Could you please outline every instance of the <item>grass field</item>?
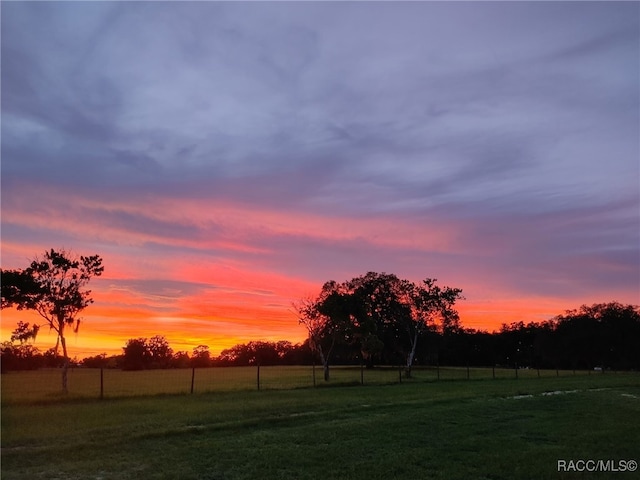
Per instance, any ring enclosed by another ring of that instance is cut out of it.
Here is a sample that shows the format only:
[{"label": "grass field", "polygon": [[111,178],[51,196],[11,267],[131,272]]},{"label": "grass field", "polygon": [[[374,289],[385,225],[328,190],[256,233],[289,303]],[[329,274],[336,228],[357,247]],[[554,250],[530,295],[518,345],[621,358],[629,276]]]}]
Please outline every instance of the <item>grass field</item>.
[{"label": "grass field", "polygon": [[[3,375],[1,478],[6,479],[412,479],[578,479],[638,478],[638,472],[558,472],[558,460],[640,460],[638,419],[640,415],[640,376],[631,373],[578,375],[533,374],[526,377],[466,380],[466,368],[460,379],[426,382],[417,380],[400,384],[319,388],[214,391],[210,393],[117,398],[101,400],[72,397],[66,401],[26,403],[5,399],[7,384],[19,376]],[[344,372],[349,383],[354,372]]]},{"label": "grass field", "polygon": [[[191,392],[192,369],[127,371],[104,369],[102,381],[103,389],[102,395],[106,398],[115,398],[131,396],[187,393]],[[11,402],[19,403],[56,401],[61,399],[61,372],[57,369],[44,369],[39,371],[13,372],[2,375],[2,400],[5,404]],[[258,382],[257,367],[197,368],[193,377],[194,393],[246,390],[256,390]],[[517,372],[511,369],[472,368],[468,370],[464,367],[432,367],[413,369],[413,382],[444,380],[469,379],[514,378]],[[260,368],[260,389],[290,389],[314,386],[312,366],[276,366]],[[400,382],[398,368],[390,367],[361,370],[358,366],[346,367],[336,366],[331,368],[330,386],[359,384],[380,385]],[[101,393],[100,369],[77,368],[69,370],[69,398],[99,398]],[[530,378],[574,375],[572,371],[538,370],[518,370],[519,378]],[[316,385],[325,386],[321,368],[316,367]],[[582,372],[577,375],[599,375],[594,372]]]}]

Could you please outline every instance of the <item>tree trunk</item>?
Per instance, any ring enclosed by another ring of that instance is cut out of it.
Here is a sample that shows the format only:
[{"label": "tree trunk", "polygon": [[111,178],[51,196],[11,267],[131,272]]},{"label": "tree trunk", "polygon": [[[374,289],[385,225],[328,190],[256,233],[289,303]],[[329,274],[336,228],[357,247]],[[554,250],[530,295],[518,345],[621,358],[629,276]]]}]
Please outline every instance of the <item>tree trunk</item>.
[{"label": "tree trunk", "polygon": [[411,370],[417,347],[418,333],[416,329],[412,343],[412,347],[410,353],[408,354],[407,361],[405,369],[405,377],[410,379],[411,375]]},{"label": "tree trunk", "polygon": [[69,360],[66,345],[66,341],[64,336],[60,335],[60,339],[62,346],[63,350],[64,362],[62,369],[62,390],[63,394],[68,394],[68,374]]},{"label": "tree trunk", "polygon": [[318,351],[323,368],[324,378],[325,382],[329,382],[329,356],[331,349],[330,349],[328,354],[325,356],[322,348],[319,344],[318,347]]},{"label": "tree trunk", "polygon": [[323,367],[324,381],[327,382],[329,381],[329,362],[328,355],[326,358],[324,354],[323,353],[321,348],[319,352],[321,359],[321,360]]}]

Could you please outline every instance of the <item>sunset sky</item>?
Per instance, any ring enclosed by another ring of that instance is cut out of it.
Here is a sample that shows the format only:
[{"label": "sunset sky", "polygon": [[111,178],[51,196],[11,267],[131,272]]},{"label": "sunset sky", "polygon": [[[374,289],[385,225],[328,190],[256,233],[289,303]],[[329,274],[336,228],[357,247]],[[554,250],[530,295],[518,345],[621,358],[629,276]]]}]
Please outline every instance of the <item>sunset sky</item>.
[{"label": "sunset sky", "polygon": [[[291,301],[317,293],[325,280],[343,281],[370,271],[393,273],[416,282],[427,277],[463,290],[466,299],[458,305],[463,326],[492,330],[504,323],[545,320],[581,305],[615,300],[640,305],[640,21],[639,2],[450,2],[283,2],[231,3],[205,2],[1,2],[1,268],[23,268],[49,248],[66,248],[78,254],[103,256],[106,273],[91,283],[95,303],[85,310],[79,334],[69,333],[70,356],[119,353],[128,338],[164,335],[176,351],[207,344],[215,354],[236,343],[260,339],[302,341],[307,335],[291,311]],[[34,313],[3,310],[1,338],[5,341],[18,320],[39,321]],[[55,344],[55,336],[43,328],[36,345],[44,350]]]}]

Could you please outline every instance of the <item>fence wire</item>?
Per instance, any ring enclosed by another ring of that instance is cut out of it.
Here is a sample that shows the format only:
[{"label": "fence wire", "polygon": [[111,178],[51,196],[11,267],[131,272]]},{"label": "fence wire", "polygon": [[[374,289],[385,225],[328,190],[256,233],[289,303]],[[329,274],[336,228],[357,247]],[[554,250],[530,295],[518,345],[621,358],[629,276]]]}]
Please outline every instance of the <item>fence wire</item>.
[{"label": "fence wire", "polygon": [[250,390],[275,390],[352,385],[378,385],[409,382],[428,382],[454,380],[472,380],[605,374],[603,370],[593,371],[520,369],[491,367],[414,367],[408,379],[402,367],[377,367],[370,369],[357,366],[331,366],[329,372],[329,380],[325,382],[322,368],[318,366],[248,366],[244,367],[219,367],[155,370],[125,371],[114,369],[70,368],[68,374],[68,395],[61,395],[61,369],[44,369],[33,371],[10,372],[2,374],[2,402],[7,403],[37,402],[65,398],[115,398],[169,394],[190,394]]}]

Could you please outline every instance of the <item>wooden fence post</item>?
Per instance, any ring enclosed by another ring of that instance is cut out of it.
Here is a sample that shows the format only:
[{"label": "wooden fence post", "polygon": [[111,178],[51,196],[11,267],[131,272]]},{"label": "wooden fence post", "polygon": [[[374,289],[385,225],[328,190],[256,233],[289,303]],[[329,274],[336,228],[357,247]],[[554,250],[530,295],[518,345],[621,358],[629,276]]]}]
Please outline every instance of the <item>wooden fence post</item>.
[{"label": "wooden fence post", "polygon": [[256,378],[257,384],[257,389],[259,392],[260,388],[260,364],[258,361],[257,366],[257,380]]},{"label": "wooden fence post", "polygon": [[194,389],[195,371],[195,367],[192,367],[191,385],[190,389],[190,393],[192,394],[194,393]]}]

